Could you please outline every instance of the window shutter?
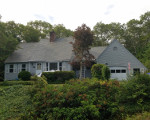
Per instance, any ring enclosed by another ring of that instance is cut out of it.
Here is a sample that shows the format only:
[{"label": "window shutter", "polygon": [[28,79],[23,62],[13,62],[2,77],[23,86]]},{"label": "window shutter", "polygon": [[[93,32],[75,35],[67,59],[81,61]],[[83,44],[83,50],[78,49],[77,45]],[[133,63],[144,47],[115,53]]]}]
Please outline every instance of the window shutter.
[{"label": "window shutter", "polygon": [[9,73],[9,65],[7,64],[5,64],[5,69],[6,73]]},{"label": "window shutter", "polygon": [[14,64],[14,73],[17,73],[17,64]]}]

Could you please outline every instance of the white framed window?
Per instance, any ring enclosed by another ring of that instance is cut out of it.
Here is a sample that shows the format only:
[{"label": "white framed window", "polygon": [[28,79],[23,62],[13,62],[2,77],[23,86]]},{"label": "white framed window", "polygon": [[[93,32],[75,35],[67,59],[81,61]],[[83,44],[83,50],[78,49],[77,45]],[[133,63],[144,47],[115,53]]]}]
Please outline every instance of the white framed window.
[{"label": "white framed window", "polygon": [[58,68],[57,63],[49,63],[49,70],[58,70],[58,69],[57,66]]},{"label": "white framed window", "polygon": [[18,73],[22,71],[26,71],[27,69],[27,64],[18,64]]},{"label": "white framed window", "polygon": [[42,64],[41,63],[37,63],[37,68],[35,69],[40,70],[42,69]]},{"label": "white framed window", "polygon": [[17,64],[9,64],[7,69],[9,70],[5,70],[9,73],[16,73],[17,71]]},{"label": "white framed window", "polygon": [[9,66],[9,73],[13,73],[14,71],[14,66],[15,65],[11,64]]},{"label": "white framed window", "polygon": [[26,71],[27,65],[26,64],[22,64],[21,72],[22,71]]}]

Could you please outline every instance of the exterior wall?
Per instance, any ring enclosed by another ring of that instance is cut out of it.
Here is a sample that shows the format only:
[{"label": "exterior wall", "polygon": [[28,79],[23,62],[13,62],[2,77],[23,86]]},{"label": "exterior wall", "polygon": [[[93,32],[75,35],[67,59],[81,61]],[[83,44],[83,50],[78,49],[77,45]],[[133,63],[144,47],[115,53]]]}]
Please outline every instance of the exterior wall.
[{"label": "exterior wall", "polygon": [[[46,63],[50,64],[48,63],[50,62],[29,62],[25,63],[15,63],[5,64],[5,76],[4,74],[5,80],[18,80],[18,75],[20,71],[20,65],[25,64],[26,64],[26,71],[28,71],[33,75],[38,74],[38,72],[42,73],[43,72],[48,70],[49,72],[49,68],[47,68]],[[72,69],[71,64],[70,66],[69,62],[62,62],[62,71],[71,71]],[[9,65],[12,64],[15,66],[15,72],[11,73],[9,73],[8,66]],[[41,69],[40,71],[37,71],[37,63],[41,63]],[[59,71],[59,62],[57,62],[57,68]]]},{"label": "exterior wall", "polygon": [[[123,67],[127,68],[127,76],[133,74],[133,69],[135,68],[139,68],[142,72],[146,71],[146,67],[134,56],[122,45],[116,40],[114,40],[103,52],[98,58],[96,63],[105,64],[109,67]],[[119,78],[120,80],[120,77]]]},{"label": "exterior wall", "polygon": [[68,63],[70,62],[62,62],[62,71],[71,71],[72,70],[72,66]]},{"label": "exterior wall", "polygon": [[[27,63],[11,63],[9,64],[5,64],[5,72],[4,76],[5,80],[18,80],[18,74],[20,71],[20,65],[22,64],[26,64],[26,70],[29,71],[29,64]],[[14,65],[14,72],[12,73],[9,72],[9,65],[12,64]]]}]

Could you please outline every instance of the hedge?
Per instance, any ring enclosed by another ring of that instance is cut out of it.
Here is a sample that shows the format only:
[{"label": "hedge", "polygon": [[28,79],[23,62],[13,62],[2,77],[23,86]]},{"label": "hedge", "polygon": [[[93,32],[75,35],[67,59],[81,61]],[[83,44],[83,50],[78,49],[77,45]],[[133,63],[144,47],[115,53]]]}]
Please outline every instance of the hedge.
[{"label": "hedge", "polygon": [[18,74],[18,78],[22,80],[26,81],[30,80],[31,74],[30,72],[26,71],[22,71]]},{"label": "hedge", "polygon": [[67,81],[75,77],[75,72],[73,71],[57,71],[55,72],[43,72],[42,75],[43,75],[47,78],[47,82],[50,83],[65,83],[65,81]]},{"label": "hedge", "polygon": [[34,83],[34,81],[19,81],[11,80],[13,81],[8,81],[0,82],[0,86],[7,86],[20,85],[33,85]]}]

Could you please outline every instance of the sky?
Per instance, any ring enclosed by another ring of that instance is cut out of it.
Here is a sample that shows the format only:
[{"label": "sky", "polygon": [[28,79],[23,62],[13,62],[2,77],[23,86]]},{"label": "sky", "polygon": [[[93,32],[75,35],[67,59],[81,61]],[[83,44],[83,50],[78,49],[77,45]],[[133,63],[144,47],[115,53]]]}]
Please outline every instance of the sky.
[{"label": "sky", "polygon": [[0,15],[2,16],[1,21],[5,22],[10,21],[14,21],[17,23],[21,23],[25,25],[29,22],[32,21],[36,20],[40,20],[48,22],[53,25],[59,24],[63,24],[67,29],[75,30],[78,26],[80,26],[84,23],[92,29],[96,24],[98,22],[102,22],[106,24],[113,22],[125,23],[132,19],[139,19],[140,16],[145,13],[149,11],[150,11],[150,0],[0,0]]}]

